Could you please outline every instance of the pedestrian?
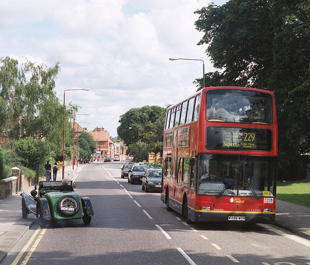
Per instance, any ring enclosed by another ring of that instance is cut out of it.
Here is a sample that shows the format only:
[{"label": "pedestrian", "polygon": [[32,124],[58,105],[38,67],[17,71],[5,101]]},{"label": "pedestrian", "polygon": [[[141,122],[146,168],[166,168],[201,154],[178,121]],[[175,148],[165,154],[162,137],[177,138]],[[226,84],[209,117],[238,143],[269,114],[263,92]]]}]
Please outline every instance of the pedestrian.
[{"label": "pedestrian", "polygon": [[46,164],[45,163],[45,167],[46,173],[45,171],[46,175],[46,181],[50,181],[51,175],[51,165],[48,160]]},{"label": "pedestrian", "polygon": [[58,169],[56,161],[53,166],[53,181],[56,181],[57,177],[57,171]]}]

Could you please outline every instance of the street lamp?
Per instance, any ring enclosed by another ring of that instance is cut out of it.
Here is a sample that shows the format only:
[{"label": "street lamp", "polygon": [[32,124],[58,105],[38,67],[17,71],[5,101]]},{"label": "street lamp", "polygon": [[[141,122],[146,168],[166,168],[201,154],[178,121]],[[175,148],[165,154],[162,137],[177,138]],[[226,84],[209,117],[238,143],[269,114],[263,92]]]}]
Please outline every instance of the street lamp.
[{"label": "street lamp", "polygon": [[62,172],[62,179],[64,179],[65,167],[65,92],[68,91],[76,91],[78,90],[89,91],[89,89],[66,89],[65,91],[64,89],[63,100],[63,110],[64,108],[63,117],[63,147],[62,145],[63,149],[62,151],[63,155],[63,159]]},{"label": "street lamp", "polygon": [[89,115],[87,114],[75,114],[74,112],[73,119],[73,153],[72,164],[72,168],[74,171],[75,157],[74,147],[75,139],[75,116],[78,115]]},{"label": "street lamp", "polygon": [[203,64],[203,89],[205,86],[205,67],[204,60],[200,59],[183,58],[169,58],[170,61],[183,60],[197,61],[201,61]]}]

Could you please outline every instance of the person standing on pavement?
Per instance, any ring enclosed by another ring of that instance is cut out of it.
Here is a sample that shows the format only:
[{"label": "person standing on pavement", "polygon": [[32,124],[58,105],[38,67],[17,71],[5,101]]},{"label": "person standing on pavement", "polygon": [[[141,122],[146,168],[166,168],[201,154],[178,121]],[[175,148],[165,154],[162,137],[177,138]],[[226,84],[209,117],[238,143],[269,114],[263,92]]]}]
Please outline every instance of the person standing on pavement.
[{"label": "person standing on pavement", "polygon": [[48,160],[46,164],[45,163],[45,167],[46,173],[45,171],[46,175],[46,181],[50,181],[51,175],[51,165]]},{"label": "person standing on pavement", "polygon": [[53,181],[56,181],[57,177],[57,171],[58,169],[56,161],[53,166]]}]

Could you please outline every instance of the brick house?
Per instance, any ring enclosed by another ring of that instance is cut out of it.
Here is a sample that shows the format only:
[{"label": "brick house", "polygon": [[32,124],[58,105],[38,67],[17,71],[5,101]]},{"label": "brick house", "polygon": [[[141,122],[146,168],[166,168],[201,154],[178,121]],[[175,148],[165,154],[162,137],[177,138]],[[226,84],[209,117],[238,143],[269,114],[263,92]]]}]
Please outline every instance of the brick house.
[{"label": "brick house", "polygon": [[111,139],[110,138],[110,133],[105,131],[103,127],[100,128],[98,127],[97,126],[94,132],[87,132],[93,137],[96,148],[97,153],[100,154],[100,158],[104,158],[106,156],[110,157],[114,157],[114,145]]}]

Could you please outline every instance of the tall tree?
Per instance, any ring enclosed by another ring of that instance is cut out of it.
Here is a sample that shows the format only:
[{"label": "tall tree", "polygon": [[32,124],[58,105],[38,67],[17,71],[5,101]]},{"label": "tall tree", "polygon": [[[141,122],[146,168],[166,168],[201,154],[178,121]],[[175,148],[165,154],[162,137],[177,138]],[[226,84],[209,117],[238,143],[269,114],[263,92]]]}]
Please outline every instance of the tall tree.
[{"label": "tall tree", "polygon": [[79,142],[79,158],[90,158],[96,148],[95,147],[93,138],[90,134],[86,132],[82,132],[79,136],[78,140]]},{"label": "tall tree", "polygon": [[[276,100],[278,112],[279,134],[280,174],[287,177],[299,177],[302,169],[300,159],[302,154],[309,152],[310,143],[309,138],[310,110],[310,73],[309,69],[310,53],[310,30],[309,17],[310,5],[308,0],[293,1],[289,0],[255,0],[251,1],[243,0],[231,0],[222,6],[210,5],[194,12],[200,16],[195,23],[197,30],[204,32],[204,36],[197,45],[208,45],[207,52],[218,71],[206,73],[206,84],[211,85],[240,85],[272,90],[276,91]],[[201,84],[201,79],[196,81]]]},{"label": "tall tree", "polygon": [[[37,65],[29,61],[20,65],[17,60],[8,57],[4,58],[0,58],[0,112],[1,117],[0,124],[0,133],[13,139],[25,138],[32,136],[37,139],[45,139],[48,152],[52,151],[57,154],[61,153],[61,149],[63,121],[63,107],[60,103],[54,90],[55,86],[55,82],[59,69],[58,63],[53,67],[48,67],[44,65]],[[66,112],[65,127],[70,129],[69,118],[72,117],[72,111],[77,107],[70,105]]]},{"label": "tall tree", "polygon": [[[164,122],[162,118],[165,115],[166,109],[158,106],[147,106],[149,105],[138,108],[133,108],[131,109],[121,116],[119,121],[120,125],[117,129],[118,134],[124,142],[128,145],[144,139],[145,130],[148,123],[155,123],[159,119]],[[164,132],[161,132],[161,136],[162,134]]]}]

